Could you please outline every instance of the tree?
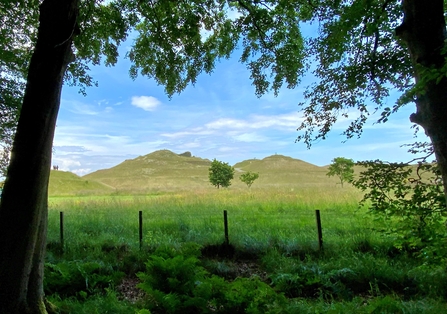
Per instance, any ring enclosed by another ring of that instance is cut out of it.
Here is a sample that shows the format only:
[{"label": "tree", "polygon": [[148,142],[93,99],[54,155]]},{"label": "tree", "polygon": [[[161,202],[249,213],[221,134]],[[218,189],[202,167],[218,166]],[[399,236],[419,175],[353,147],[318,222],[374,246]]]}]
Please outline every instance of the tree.
[{"label": "tree", "polygon": [[257,173],[251,172],[249,171],[242,174],[241,173],[240,180],[243,182],[247,184],[247,185],[249,189],[254,182],[259,176],[259,174]]},{"label": "tree", "polygon": [[336,176],[339,178],[341,186],[343,187],[344,182],[350,182],[353,180],[354,170],[354,161],[351,159],[349,159],[341,157],[338,157],[333,159],[328,169],[329,169],[327,176]]},{"label": "tree", "polygon": [[211,164],[209,170],[209,179],[211,184],[219,189],[221,187],[229,187],[234,176],[234,172],[235,172],[234,168],[227,163],[219,161],[214,159]]},{"label": "tree", "polygon": [[416,165],[409,166],[403,163],[389,163],[376,160],[360,162],[357,164],[363,168],[357,179],[352,182],[355,187],[365,192],[361,204],[367,206],[370,213],[384,222],[383,229],[379,231],[386,235],[393,235],[393,245],[400,250],[404,250],[419,258],[426,264],[442,265],[447,260],[447,249],[445,242],[447,231],[445,227],[446,203],[441,182],[436,164],[420,162]]},{"label": "tree", "polygon": [[[132,62],[131,77],[140,74],[152,77],[165,86],[169,95],[181,91],[203,71],[210,73],[217,58],[228,57],[242,36],[244,49],[242,59],[252,70],[258,93],[265,92],[268,86],[264,69],[270,69],[275,75],[274,88],[278,91],[284,79],[291,86],[295,86],[299,69],[303,68],[300,56],[303,41],[299,35],[296,15],[286,15],[281,19],[272,19],[269,12],[264,10],[258,11],[254,5],[239,3],[245,14],[231,21],[225,13],[226,1],[147,1],[114,0],[104,4],[99,0],[32,0],[14,1],[2,1],[2,10],[23,13],[18,15],[15,25],[11,22],[1,34],[37,29],[37,15],[39,20],[37,37],[32,38],[33,33],[23,32],[34,46],[34,51],[29,64],[26,87],[0,207],[0,311],[7,313],[44,313],[42,281],[45,245],[47,204],[47,191],[51,154],[51,147],[64,77],[71,84],[91,85],[92,81],[87,72],[89,64],[98,64],[103,60],[108,65],[114,64],[118,56],[117,47],[126,37],[129,30],[135,30],[138,35],[128,55]],[[201,35],[203,29],[212,33],[205,38]],[[268,38],[264,34],[273,29]],[[13,44],[7,52],[13,51]]]},{"label": "tree", "polygon": [[[305,21],[319,23],[319,34],[309,41],[309,52],[316,60],[318,64],[313,73],[318,79],[305,93],[307,100],[303,110],[305,118],[299,128],[303,133],[296,139],[305,141],[309,147],[314,140],[326,138],[332,126],[340,117],[347,118],[353,115],[354,119],[345,132],[348,138],[361,134],[364,125],[370,114],[379,110],[382,114],[377,122],[386,122],[390,115],[409,103],[416,103],[416,112],[409,117],[412,122],[422,127],[431,140],[444,184],[444,193],[447,197],[447,111],[447,96],[446,55],[446,47],[445,0],[436,0],[425,2],[414,0],[378,0],[366,1],[362,0],[340,1],[313,0],[308,2],[309,6],[301,9]],[[402,95],[394,106],[388,107],[386,100],[392,91],[401,91]]]},{"label": "tree", "polygon": [[[0,177],[6,176],[6,172],[9,162],[11,149],[12,147],[13,135],[14,135],[18,117],[19,110],[6,104],[0,98]],[[0,92],[0,95],[4,94]]]},{"label": "tree", "polygon": [[31,52],[30,38],[33,33],[33,28],[28,28],[18,29],[17,25],[18,21],[23,22],[34,19],[33,14],[25,14],[26,8],[18,9],[21,4],[10,5],[12,4],[4,1],[0,5],[0,25],[2,25],[2,30],[11,29],[15,31],[2,31],[0,38],[0,177],[5,177],[14,135],[19,113],[23,98],[24,82]]}]

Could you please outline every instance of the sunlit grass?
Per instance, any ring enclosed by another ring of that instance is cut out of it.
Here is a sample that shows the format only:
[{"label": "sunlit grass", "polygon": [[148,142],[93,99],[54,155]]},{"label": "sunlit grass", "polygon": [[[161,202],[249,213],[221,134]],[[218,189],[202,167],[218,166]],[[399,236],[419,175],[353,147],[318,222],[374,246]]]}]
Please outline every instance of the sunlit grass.
[{"label": "sunlit grass", "polygon": [[315,210],[320,209],[325,243],[340,243],[372,227],[373,222],[365,216],[365,212],[357,209],[359,196],[353,189],[309,190],[294,191],[289,189],[265,190],[247,190],[242,191],[216,190],[212,192],[196,191],[192,193],[181,193],[146,196],[102,196],[50,198],[48,242],[57,243],[59,239],[59,212],[64,212],[64,240],[67,252],[86,251],[90,247],[95,247],[95,243],[108,242],[138,247],[139,223],[139,211],[143,211],[143,227],[146,246],[156,246],[166,243],[196,242],[203,245],[220,243],[224,242],[223,211],[228,213],[230,243],[247,250],[253,247],[260,251],[264,250],[273,245],[278,245],[289,251],[304,245],[317,246]]},{"label": "sunlit grass", "polygon": [[[281,293],[290,294],[286,312],[299,313],[439,313],[446,311],[443,296],[447,290],[445,270],[440,269],[422,269],[420,264],[409,256],[395,251],[391,237],[383,237],[374,230],[382,226],[363,210],[358,208],[359,192],[351,188],[321,186],[316,188],[240,189],[200,190],[152,195],[127,195],[60,197],[50,199],[48,237],[50,248],[47,258],[48,263],[73,265],[70,261],[82,264],[89,261],[100,262],[102,272],[109,275],[119,270],[129,277],[145,269],[145,263],[158,247],[180,248],[188,242],[195,242],[201,246],[218,245],[224,242],[223,210],[228,211],[229,239],[238,252],[243,252],[242,259],[250,255],[269,276],[270,284]],[[88,313],[95,307],[102,308],[99,312],[134,313],[140,306],[120,301],[112,285],[104,294],[91,293],[88,297],[64,298],[54,295],[49,297],[65,313]],[[204,261],[208,270],[223,276],[237,272],[237,260],[211,260]],[[64,251],[62,255],[50,247],[59,243],[59,214],[62,210],[64,214]],[[319,251],[318,247],[315,209],[320,209],[323,232],[324,251]],[[143,250],[139,250],[139,211],[143,211]],[[295,298],[294,291],[299,288],[310,294]]]}]

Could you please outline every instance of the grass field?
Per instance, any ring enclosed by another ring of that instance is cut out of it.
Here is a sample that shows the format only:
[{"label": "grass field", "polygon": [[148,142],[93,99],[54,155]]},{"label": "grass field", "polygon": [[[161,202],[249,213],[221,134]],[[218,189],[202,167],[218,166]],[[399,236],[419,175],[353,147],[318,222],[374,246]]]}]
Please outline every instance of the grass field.
[{"label": "grass field", "polygon": [[[351,187],[340,188],[332,182],[319,185],[298,184],[293,187],[258,184],[257,188],[203,189],[176,192],[158,191],[149,195],[89,195],[73,197],[64,196],[50,197],[48,243],[45,288],[50,301],[57,306],[59,313],[146,313],[154,313],[446,313],[447,281],[445,267],[421,267],[421,261],[413,259],[408,252],[397,250],[393,245],[393,238],[380,236],[375,230],[382,226],[356,205],[362,194]],[[315,219],[315,209],[320,209],[323,230],[324,250],[319,252]],[[228,212],[230,246],[224,245],[223,210]],[[64,211],[64,247],[63,254],[59,242],[59,211]],[[143,211],[144,242],[141,251],[139,247],[138,212]],[[203,291],[199,282],[208,287]],[[165,288],[166,282],[170,283],[170,289]]]},{"label": "grass field", "polygon": [[[367,214],[367,208],[357,208],[362,194],[351,186],[340,187],[336,178],[327,178],[327,167],[320,167],[282,155],[243,161],[235,165],[235,177],[229,189],[216,189],[209,184],[207,175],[210,161],[185,154],[177,155],[165,149],[124,162],[114,167],[80,177],[68,172],[52,171],[50,181],[48,245],[45,272],[45,291],[48,298],[55,306],[54,313],[350,313],[447,313],[447,277],[445,265],[430,264],[422,259],[415,259],[411,251],[395,248],[393,235],[380,234],[383,224]],[[238,178],[244,171],[256,171],[260,176],[249,190]],[[319,250],[315,212],[320,209],[323,235],[323,250]],[[228,213],[229,244],[225,243],[223,211]],[[139,211],[143,214],[143,242],[140,250],[139,231]],[[64,243],[60,242],[60,211],[64,218]]]}]

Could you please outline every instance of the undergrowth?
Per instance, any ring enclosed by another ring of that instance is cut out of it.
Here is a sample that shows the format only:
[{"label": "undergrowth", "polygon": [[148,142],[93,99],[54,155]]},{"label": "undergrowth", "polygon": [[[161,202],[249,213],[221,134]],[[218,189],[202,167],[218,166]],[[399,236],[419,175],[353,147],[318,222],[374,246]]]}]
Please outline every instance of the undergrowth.
[{"label": "undergrowth", "polygon": [[[117,207],[107,207],[100,203],[90,207],[83,203],[65,208],[67,221],[65,243],[63,248],[58,241],[58,207],[55,212],[50,211],[49,239],[45,269],[45,292],[50,302],[56,306],[57,313],[254,313],[447,313],[447,275],[444,265],[423,266],[407,249],[395,245],[393,237],[380,236],[375,232],[376,224],[363,213],[352,208],[322,210],[324,248],[321,252],[318,248],[313,211],[297,209],[292,204],[297,198],[290,198],[290,203],[278,203],[277,208],[271,203],[257,203],[247,196],[247,205],[237,207],[228,199],[225,207],[216,205],[218,211],[205,201],[175,197],[166,203],[159,199],[147,203],[136,201],[136,208],[116,200]],[[144,242],[140,251],[138,240],[138,216],[134,209],[145,209]],[[229,209],[230,244],[223,244],[222,208]],[[193,207],[204,201],[202,207]],[[123,288],[125,282],[133,283]]]}]

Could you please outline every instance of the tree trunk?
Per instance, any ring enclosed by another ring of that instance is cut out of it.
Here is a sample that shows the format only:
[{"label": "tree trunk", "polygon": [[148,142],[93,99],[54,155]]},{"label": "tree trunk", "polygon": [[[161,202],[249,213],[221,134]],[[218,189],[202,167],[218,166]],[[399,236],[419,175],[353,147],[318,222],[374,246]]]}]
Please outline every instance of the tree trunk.
[{"label": "tree trunk", "polygon": [[53,139],[65,70],[74,57],[71,48],[73,36],[76,32],[79,0],[45,0],[41,5],[37,43],[30,64],[22,109],[13,146],[11,157],[0,205],[0,313],[46,313],[43,298],[43,269],[45,254],[47,223],[47,199]]},{"label": "tree trunk", "polygon": [[[424,76],[428,69],[441,69],[446,63],[445,56],[441,54],[445,46],[446,35],[447,31],[444,16],[444,0],[432,0],[428,1],[416,0],[403,0],[404,19],[402,25],[396,29],[396,34],[405,41],[408,47],[414,70],[414,74],[416,82],[427,80]],[[411,121],[418,124],[424,128],[425,132],[431,139],[434,149],[438,165],[442,176],[444,187],[444,192],[447,199],[447,79],[444,72],[443,77],[438,83],[436,80],[429,81],[423,88],[424,93],[417,94],[416,105],[417,111],[410,116]]]}]

